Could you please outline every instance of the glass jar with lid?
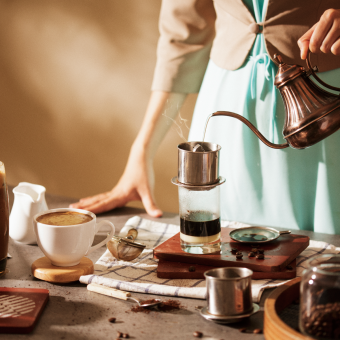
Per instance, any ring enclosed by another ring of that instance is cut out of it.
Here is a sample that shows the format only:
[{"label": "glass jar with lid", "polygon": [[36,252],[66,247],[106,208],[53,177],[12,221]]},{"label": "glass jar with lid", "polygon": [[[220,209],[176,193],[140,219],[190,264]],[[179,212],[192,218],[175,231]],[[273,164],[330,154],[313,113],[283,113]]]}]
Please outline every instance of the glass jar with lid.
[{"label": "glass jar with lid", "polygon": [[301,332],[316,339],[340,339],[340,254],[322,254],[314,257],[309,260],[306,268],[303,273],[300,289],[300,309],[299,324]]}]

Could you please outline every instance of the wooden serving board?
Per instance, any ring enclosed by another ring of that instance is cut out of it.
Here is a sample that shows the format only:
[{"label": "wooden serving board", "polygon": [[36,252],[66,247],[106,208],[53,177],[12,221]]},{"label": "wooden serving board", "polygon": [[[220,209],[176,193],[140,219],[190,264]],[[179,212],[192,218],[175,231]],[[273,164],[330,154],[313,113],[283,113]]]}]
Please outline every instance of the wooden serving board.
[{"label": "wooden serving board", "polygon": [[[204,274],[205,271],[216,268],[216,267],[188,263],[176,262],[172,262],[161,260],[159,260],[157,271],[157,277],[161,278],[172,279],[205,279]],[[294,260],[290,263],[291,269],[286,269],[281,271],[273,272],[253,272],[252,279],[256,280],[265,279],[291,279],[296,277],[296,260]],[[194,267],[196,271],[189,271],[189,267]]]},{"label": "wooden serving board", "polygon": [[32,331],[48,300],[49,296],[49,291],[45,289],[23,288],[10,288],[0,287],[0,333],[18,333],[22,334],[31,332]]},{"label": "wooden serving board", "polygon": [[[257,247],[264,249],[264,254],[265,258],[261,260],[254,257],[247,257],[253,245],[232,241],[229,236],[230,231],[235,230],[231,228],[221,228],[221,254],[203,255],[190,254],[183,251],[180,246],[180,233],[175,235],[155,248],[153,252],[154,258],[166,261],[175,262],[190,263],[200,265],[216,267],[245,267],[257,272],[282,272],[302,251],[308,247],[309,243],[309,237],[301,235],[287,234],[281,236],[276,240],[269,243],[258,244]],[[243,254],[243,259],[237,259],[230,249],[235,248]]]}]

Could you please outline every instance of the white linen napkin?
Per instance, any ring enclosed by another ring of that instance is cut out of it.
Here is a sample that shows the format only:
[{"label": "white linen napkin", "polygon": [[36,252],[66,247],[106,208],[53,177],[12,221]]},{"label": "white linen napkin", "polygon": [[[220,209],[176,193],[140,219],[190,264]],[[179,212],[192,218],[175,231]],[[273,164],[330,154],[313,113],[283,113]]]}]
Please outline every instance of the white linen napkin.
[{"label": "white linen napkin", "polygon": [[[157,277],[157,270],[158,260],[153,258],[153,249],[160,244],[179,232],[179,226],[152,221],[136,216],[127,221],[126,225],[122,229],[119,235],[125,237],[129,229],[134,228],[138,229],[138,236],[135,241],[141,243],[146,244],[146,248],[138,258],[130,262],[124,261],[120,261],[114,258],[108,249],[96,263],[94,274],[80,277],[80,282],[85,284],[94,283],[126,291],[151,294],[202,299],[206,299],[206,288],[204,279],[163,279]],[[340,253],[340,248],[323,242],[311,240],[308,248],[301,253],[297,260],[297,276],[301,276],[306,262],[310,257],[318,254],[335,253]],[[264,279],[265,280],[252,280],[252,290],[253,302],[259,302],[264,289],[279,286],[288,280],[284,280]],[[236,228],[248,226],[237,222],[232,222],[222,221],[222,227],[229,227]]]}]

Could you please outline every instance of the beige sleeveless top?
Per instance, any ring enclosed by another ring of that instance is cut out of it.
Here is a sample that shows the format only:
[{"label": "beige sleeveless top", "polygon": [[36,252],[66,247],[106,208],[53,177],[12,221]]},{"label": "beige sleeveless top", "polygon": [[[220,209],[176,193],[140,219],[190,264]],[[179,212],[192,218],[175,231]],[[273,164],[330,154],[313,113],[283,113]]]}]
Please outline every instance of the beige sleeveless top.
[{"label": "beige sleeveless top", "polygon": [[[305,62],[300,57],[300,50],[297,44],[297,40],[318,21],[326,9],[340,7],[340,0],[269,0],[265,20],[261,23],[257,23],[248,9],[241,0],[163,0],[160,15],[160,36],[157,51],[157,62],[152,86],[152,90],[159,90],[172,92],[193,93],[198,92],[210,57],[219,67],[234,71],[243,64],[254,42],[256,34],[263,34],[268,54],[272,60],[275,53],[280,53],[287,64],[299,64],[305,66]],[[318,66],[320,72],[331,70],[340,67],[340,56],[335,56],[331,54],[317,54],[312,56],[312,64]]]}]

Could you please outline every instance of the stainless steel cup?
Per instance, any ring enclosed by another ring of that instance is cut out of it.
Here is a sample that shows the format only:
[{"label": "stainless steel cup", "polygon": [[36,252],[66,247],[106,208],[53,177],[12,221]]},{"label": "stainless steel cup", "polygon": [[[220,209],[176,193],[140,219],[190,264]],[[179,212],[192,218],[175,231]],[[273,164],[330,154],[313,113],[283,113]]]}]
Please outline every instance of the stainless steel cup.
[{"label": "stainless steel cup", "polygon": [[218,144],[216,144],[205,142],[186,142],[178,145],[178,180],[180,183],[192,185],[207,185],[219,182],[219,152],[221,148]]},{"label": "stainless steel cup", "polygon": [[253,309],[251,287],[251,277],[253,273],[252,271],[246,268],[239,268],[228,267],[224,268],[219,268],[210,270],[204,273],[206,279],[208,312],[211,314],[225,316],[230,316],[244,314],[252,312]]}]

